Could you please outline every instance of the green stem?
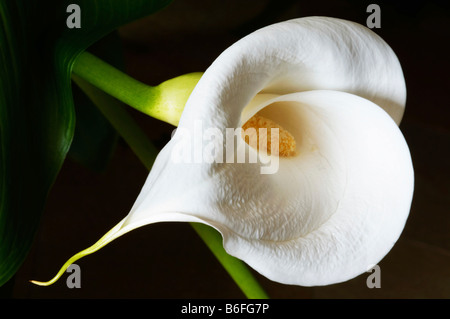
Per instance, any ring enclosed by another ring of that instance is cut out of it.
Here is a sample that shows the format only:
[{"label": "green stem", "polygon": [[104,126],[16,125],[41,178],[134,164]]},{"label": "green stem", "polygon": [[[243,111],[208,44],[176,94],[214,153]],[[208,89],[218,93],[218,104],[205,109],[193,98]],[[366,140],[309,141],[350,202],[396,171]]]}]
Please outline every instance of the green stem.
[{"label": "green stem", "polygon": [[85,51],[79,55],[73,67],[72,72],[91,84],[96,87],[123,102],[141,111],[145,110],[148,106],[148,102],[154,100],[158,94],[155,88],[138,81],[100,59],[88,52]]},{"label": "green stem", "polygon": [[186,102],[197,83],[201,77],[203,73],[196,72],[183,75],[164,82],[156,86],[150,86],[138,81],[91,54],[87,52],[83,52],[77,58],[73,67],[73,74],[75,74],[94,86],[132,107],[152,117],[177,126]]},{"label": "green stem", "polygon": [[[138,157],[148,169],[150,169],[156,157],[157,152],[152,144],[126,111],[121,106],[119,102],[93,86],[78,76],[74,75],[73,78],[83,91],[87,94],[124,139],[130,146]],[[268,295],[260,285],[248,267],[240,260],[231,256],[224,250],[221,235],[214,229],[206,225],[194,223],[190,223],[191,225],[239,287],[247,298],[252,299],[267,299]],[[84,67],[89,68],[86,64]]]}]

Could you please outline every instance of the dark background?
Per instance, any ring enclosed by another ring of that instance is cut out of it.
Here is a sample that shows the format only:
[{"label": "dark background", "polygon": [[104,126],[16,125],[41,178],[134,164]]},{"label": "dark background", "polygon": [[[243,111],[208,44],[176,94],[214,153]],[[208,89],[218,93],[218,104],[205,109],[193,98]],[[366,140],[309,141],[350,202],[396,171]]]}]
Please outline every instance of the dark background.
[{"label": "dark background", "polygon": [[[109,164],[102,173],[88,169],[72,160],[67,160],[51,192],[39,232],[31,253],[23,266],[8,286],[14,298],[244,298],[242,293],[189,225],[184,223],[164,223],[147,226],[134,231],[109,244],[98,252],[77,262],[82,272],[80,289],[68,289],[64,277],[51,287],[37,287],[27,282],[31,279],[48,280],[70,256],[92,244],[127,214],[148,173],[124,142],[119,141]],[[369,289],[366,285],[368,273],[341,284],[310,288],[282,285],[255,274],[271,298],[450,298],[450,170],[449,166],[450,140],[449,117],[450,66],[448,46],[450,39],[450,12],[446,1],[373,1],[381,6],[381,29],[372,29],[384,38],[397,54],[404,70],[408,93],[406,112],[400,127],[410,147],[416,174],[415,194],[411,211],[405,230],[395,247],[381,262],[381,288]],[[224,49],[243,36],[266,25],[292,18],[315,15],[338,17],[366,24],[368,1],[280,1],[260,0],[238,1],[175,0],[169,7],[154,15],[123,27],[119,31],[123,44],[127,73],[152,86],[175,76],[194,71],[204,71]],[[174,127],[129,110],[158,146],[166,143]]]}]

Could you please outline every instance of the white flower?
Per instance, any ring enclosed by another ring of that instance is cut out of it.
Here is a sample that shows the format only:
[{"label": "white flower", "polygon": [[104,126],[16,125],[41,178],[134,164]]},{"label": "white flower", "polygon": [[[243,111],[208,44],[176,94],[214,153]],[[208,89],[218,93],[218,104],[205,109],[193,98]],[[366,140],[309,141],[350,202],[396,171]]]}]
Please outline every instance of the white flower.
[{"label": "white flower", "polygon": [[[407,145],[398,127],[404,112],[406,90],[402,69],[394,52],[381,38],[367,28],[352,22],[327,17],[307,17],[288,21],[263,28],[242,39],[223,52],[205,73],[189,98],[174,137],[160,153],[129,215],[99,242],[97,248],[140,226],[163,221],[199,222],[212,226],[222,234],[224,248],[229,254],[239,258],[268,278],[281,283],[309,286],[330,284],[345,281],[365,272],[370,265],[377,264],[389,251],[401,233],[409,213],[414,185],[412,163]],[[216,153],[215,161],[174,160],[174,153],[181,145],[193,150],[192,140],[214,128],[215,136],[226,135],[226,130],[239,128],[257,113],[280,125],[279,133],[289,132],[294,141],[295,154],[280,156],[258,152],[239,137],[230,149],[230,141],[208,140]],[[258,154],[258,162],[237,162],[235,154],[227,154],[230,150],[243,151],[248,157]],[[270,173],[262,171],[275,161],[278,165]]]}]

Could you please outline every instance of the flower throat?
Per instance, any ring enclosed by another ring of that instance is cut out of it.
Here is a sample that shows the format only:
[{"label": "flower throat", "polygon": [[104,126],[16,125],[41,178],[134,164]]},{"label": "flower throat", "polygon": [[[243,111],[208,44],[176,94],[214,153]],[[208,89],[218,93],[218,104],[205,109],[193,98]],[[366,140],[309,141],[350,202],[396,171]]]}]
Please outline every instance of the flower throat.
[{"label": "flower throat", "polygon": [[[247,144],[259,151],[265,152],[269,155],[271,155],[271,143],[274,142],[279,144],[278,153],[279,157],[290,157],[295,155],[296,142],[291,133],[290,133],[278,124],[271,120],[257,114],[256,114],[248,120],[242,127],[242,137]],[[278,129],[279,134],[272,137],[271,129]],[[268,142],[264,143],[252,143],[249,141],[260,141],[261,139]],[[260,130],[260,128],[265,128],[268,130]]]}]

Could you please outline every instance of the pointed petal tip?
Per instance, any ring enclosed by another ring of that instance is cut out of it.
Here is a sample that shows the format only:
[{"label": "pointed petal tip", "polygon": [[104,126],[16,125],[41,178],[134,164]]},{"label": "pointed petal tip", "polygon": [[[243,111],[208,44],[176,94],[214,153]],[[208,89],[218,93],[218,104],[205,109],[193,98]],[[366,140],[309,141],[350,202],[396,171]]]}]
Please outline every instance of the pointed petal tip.
[{"label": "pointed petal tip", "polygon": [[[57,274],[50,280],[45,282],[41,281],[33,280],[29,280],[30,283],[40,286],[49,286],[53,284],[60,279],[63,274],[70,265],[75,261],[74,258],[80,254],[77,254],[66,262],[61,268]],[[75,259],[78,259],[82,257],[78,257]]]},{"label": "pointed petal tip", "polygon": [[35,285],[42,286],[49,286],[53,284],[54,282],[52,281],[42,282],[34,280],[29,280],[29,282]]}]

